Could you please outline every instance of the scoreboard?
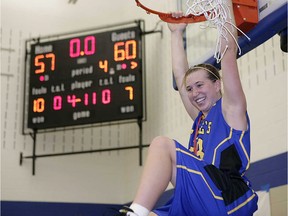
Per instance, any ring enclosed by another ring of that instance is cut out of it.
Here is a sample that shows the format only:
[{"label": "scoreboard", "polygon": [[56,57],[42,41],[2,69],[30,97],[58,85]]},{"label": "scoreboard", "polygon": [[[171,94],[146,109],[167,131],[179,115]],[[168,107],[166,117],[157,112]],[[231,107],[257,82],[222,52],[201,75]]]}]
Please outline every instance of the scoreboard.
[{"label": "scoreboard", "polygon": [[28,111],[28,128],[35,129],[42,129],[87,124],[133,119],[141,119],[143,116],[143,85],[142,56],[143,46],[140,26],[126,28],[68,38],[35,43],[31,44],[29,68],[29,88]]}]

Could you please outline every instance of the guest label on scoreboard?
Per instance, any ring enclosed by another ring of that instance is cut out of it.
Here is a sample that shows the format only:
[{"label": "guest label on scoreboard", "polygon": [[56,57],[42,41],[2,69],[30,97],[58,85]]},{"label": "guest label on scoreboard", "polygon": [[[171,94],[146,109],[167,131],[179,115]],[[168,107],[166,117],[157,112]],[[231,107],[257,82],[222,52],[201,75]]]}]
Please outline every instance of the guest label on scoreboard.
[{"label": "guest label on scoreboard", "polygon": [[141,30],[138,26],[124,29],[79,36],[46,42],[42,42],[31,45],[30,74],[28,116],[28,128],[36,129],[40,129],[106,122],[130,119],[139,119],[143,117],[142,52]]}]

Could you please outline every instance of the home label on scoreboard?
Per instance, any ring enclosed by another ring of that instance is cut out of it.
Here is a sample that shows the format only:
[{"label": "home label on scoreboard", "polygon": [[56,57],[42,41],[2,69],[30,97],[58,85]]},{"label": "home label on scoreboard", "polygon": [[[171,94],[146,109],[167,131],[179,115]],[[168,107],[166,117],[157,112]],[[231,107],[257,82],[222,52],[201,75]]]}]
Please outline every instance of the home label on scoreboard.
[{"label": "home label on scoreboard", "polygon": [[142,58],[143,45],[141,39],[141,29],[137,26],[124,29],[106,32],[92,34],[76,37],[50,41],[31,45],[30,71],[28,117],[28,128],[35,129],[42,129],[87,124],[133,119],[141,119],[143,115]]}]

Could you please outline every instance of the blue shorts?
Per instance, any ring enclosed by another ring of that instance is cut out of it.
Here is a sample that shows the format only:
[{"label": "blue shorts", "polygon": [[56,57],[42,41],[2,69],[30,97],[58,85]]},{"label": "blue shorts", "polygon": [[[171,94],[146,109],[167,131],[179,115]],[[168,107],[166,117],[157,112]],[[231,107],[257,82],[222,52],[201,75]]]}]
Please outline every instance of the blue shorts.
[{"label": "blue shorts", "polygon": [[[258,198],[255,192],[249,188],[247,184],[243,178],[238,176],[237,179],[230,180],[231,177],[223,176],[220,170],[215,167],[196,157],[183,146],[176,141],[175,140],[176,150],[177,170],[176,179],[176,183],[173,196],[166,205],[155,210],[153,212],[160,216],[224,216],[228,215],[237,216],[252,216],[257,209],[257,204]],[[243,195],[236,197],[232,197],[235,193],[234,188],[239,189],[239,183],[240,185],[240,190],[242,186],[245,191],[242,190]],[[223,190],[223,184],[225,188]]]}]

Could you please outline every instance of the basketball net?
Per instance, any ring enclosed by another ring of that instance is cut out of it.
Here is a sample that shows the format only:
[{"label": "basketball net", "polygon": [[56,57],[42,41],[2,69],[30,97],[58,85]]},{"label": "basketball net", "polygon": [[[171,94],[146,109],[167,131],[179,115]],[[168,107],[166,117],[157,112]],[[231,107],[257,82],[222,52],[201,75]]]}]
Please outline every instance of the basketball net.
[{"label": "basketball net", "polygon": [[[207,28],[209,27],[217,29],[217,37],[216,46],[214,54],[214,58],[216,59],[217,63],[219,63],[223,57],[228,47],[228,37],[230,33],[235,42],[238,48],[239,55],[241,55],[241,49],[238,43],[238,39],[233,36],[233,31],[236,30],[240,31],[249,41],[251,39],[235,25],[231,22],[232,18],[230,13],[230,9],[228,6],[226,0],[187,0],[186,5],[188,8],[186,12],[186,16],[189,15],[199,16],[204,15],[207,21],[205,25],[201,25],[201,28]],[[226,22],[232,26],[231,31],[225,26]],[[226,40],[226,45],[221,43]],[[225,46],[225,49],[222,49],[222,46]]]}]

